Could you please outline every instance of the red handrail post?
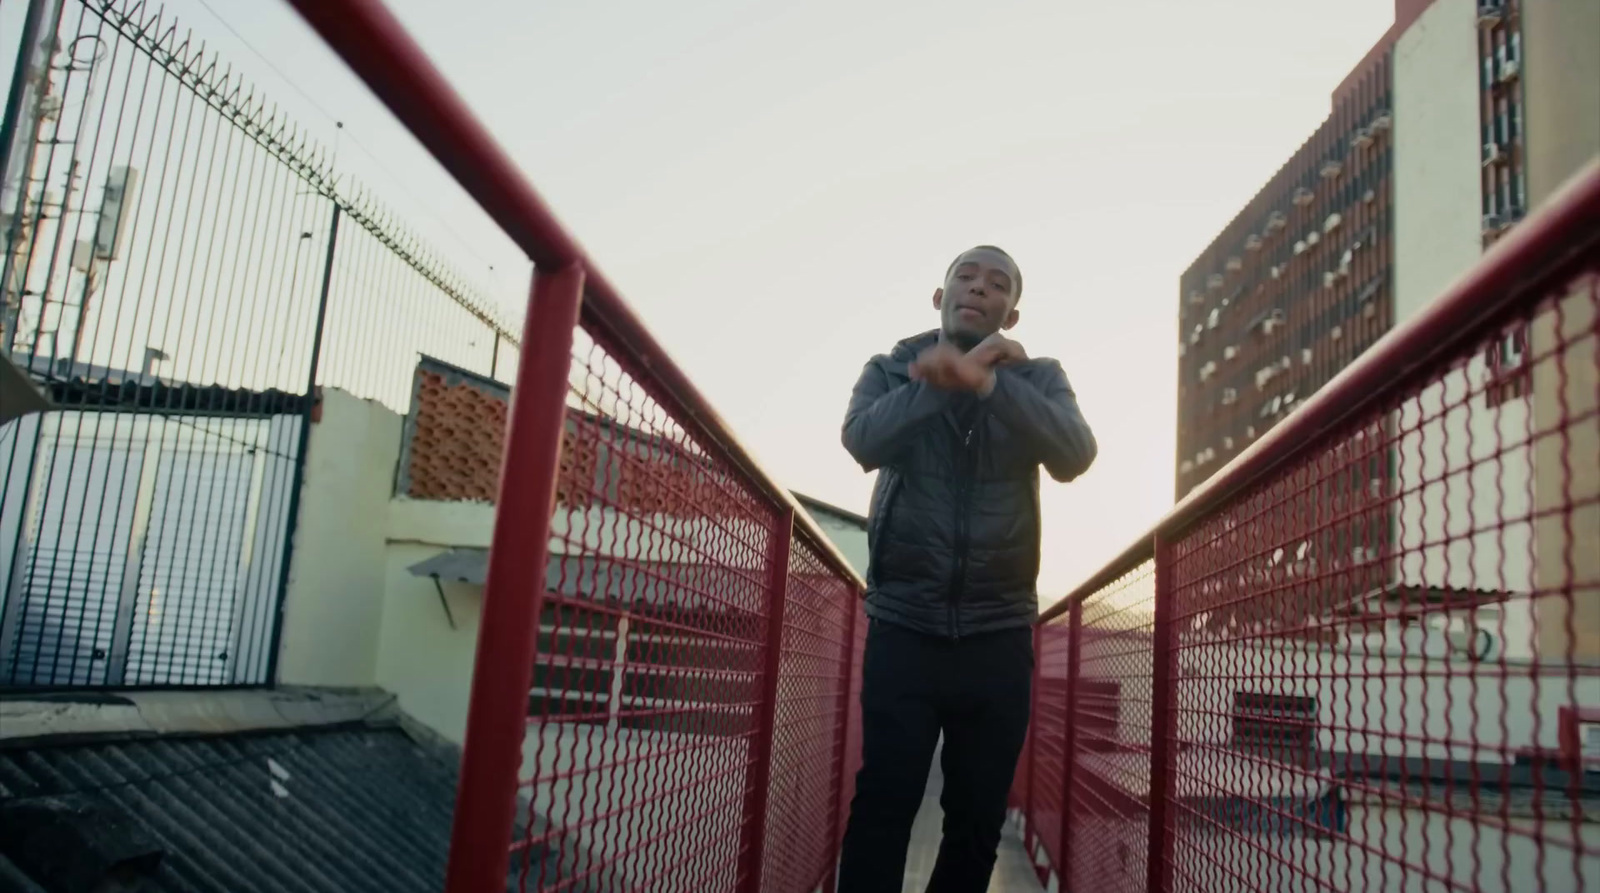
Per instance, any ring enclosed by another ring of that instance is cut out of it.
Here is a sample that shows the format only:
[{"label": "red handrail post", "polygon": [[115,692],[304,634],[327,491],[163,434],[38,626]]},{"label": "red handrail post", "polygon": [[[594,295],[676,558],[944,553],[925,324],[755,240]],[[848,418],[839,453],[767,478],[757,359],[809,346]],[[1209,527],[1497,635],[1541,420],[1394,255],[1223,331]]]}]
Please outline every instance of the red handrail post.
[{"label": "red handrail post", "polygon": [[1036,813],[1034,809],[1034,793],[1037,775],[1039,728],[1039,704],[1043,677],[1041,670],[1043,659],[1043,624],[1034,623],[1032,645],[1034,657],[1031,684],[1029,720],[1029,728],[1025,742],[1027,765],[1021,808],[1024,833],[1024,850],[1032,856],[1038,836],[1036,832]]},{"label": "red handrail post", "polygon": [[761,886],[773,746],[789,564],[795,515],[791,507],[783,507],[774,526],[767,555],[768,593],[763,659],[764,663],[759,682],[760,689],[755,711],[755,731],[751,741],[745,788],[738,890],[742,893],[759,893]]},{"label": "red handrail post", "polygon": [[1174,578],[1172,546],[1167,533],[1158,531],[1154,539],[1154,562],[1155,592],[1152,672],[1151,769],[1149,787],[1149,817],[1147,887],[1149,893],[1167,893],[1171,888],[1173,839],[1171,832],[1171,802],[1175,794],[1174,735],[1176,648],[1176,631],[1173,621]]},{"label": "red handrail post", "polygon": [[[855,669],[855,630],[858,616],[862,611],[859,593],[852,590],[848,608],[843,640],[844,655],[842,684],[839,700],[840,719],[835,748],[835,764],[838,768],[838,775],[834,783],[835,803],[831,818],[829,841],[834,848],[842,846],[845,818],[850,806],[843,795],[848,772],[847,765],[851,710],[851,692]],[[837,857],[831,861],[821,890],[830,893],[836,889],[838,861]]]},{"label": "red handrail post", "polygon": [[1062,755],[1061,807],[1058,851],[1060,863],[1056,868],[1059,880],[1058,889],[1064,892],[1070,889],[1072,806],[1072,794],[1077,756],[1076,749],[1076,695],[1081,677],[1082,599],[1073,602],[1069,609],[1068,644],[1068,662],[1064,703],[1065,729],[1062,744]]},{"label": "red handrail post", "polygon": [[523,333],[523,351],[510,412],[473,677],[446,879],[448,893],[487,893],[505,888],[537,638],[537,627],[544,599],[549,531],[554,504],[573,339],[583,294],[584,270],[573,263],[552,272],[536,271]]}]

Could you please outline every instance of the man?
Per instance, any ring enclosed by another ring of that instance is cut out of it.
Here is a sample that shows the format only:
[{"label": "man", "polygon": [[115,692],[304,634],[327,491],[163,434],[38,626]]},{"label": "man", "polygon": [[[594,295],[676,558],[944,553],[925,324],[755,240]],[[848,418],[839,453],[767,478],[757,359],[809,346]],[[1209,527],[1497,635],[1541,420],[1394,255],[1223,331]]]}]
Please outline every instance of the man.
[{"label": "man", "polygon": [[1098,451],[1059,362],[1029,358],[1021,346],[1000,333],[1016,325],[1023,278],[1013,259],[997,247],[983,245],[958,256],[932,300],[942,319],[940,330],[909,338],[867,364],[853,392],[843,429],[843,445],[866,471],[879,471],[869,515],[868,636],[863,668],[863,760],[841,858],[840,893],[897,893],[901,890],[910,832],[939,736],[943,732],[943,837],[928,893],[978,893],[987,889],[1004,823],[1007,798],[1029,719],[1040,542],[1038,468],[1064,483],[1085,472]]}]

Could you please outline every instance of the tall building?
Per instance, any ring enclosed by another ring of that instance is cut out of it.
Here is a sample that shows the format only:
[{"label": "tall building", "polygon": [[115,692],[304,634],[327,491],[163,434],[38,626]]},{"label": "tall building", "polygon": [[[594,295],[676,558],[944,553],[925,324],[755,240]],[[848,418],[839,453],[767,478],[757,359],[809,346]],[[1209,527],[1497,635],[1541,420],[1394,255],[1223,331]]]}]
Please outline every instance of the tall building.
[{"label": "tall building", "polygon": [[1397,23],[1334,91],[1330,116],[1183,274],[1180,280],[1180,322],[1176,496],[1181,498],[1291,411],[1387,330],[1393,319],[1392,284],[1393,224],[1391,179],[1394,123],[1391,68]]},{"label": "tall building", "polygon": [[[1559,117],[1590,98],[1567,59],[1584,64],[1596,54],[1577,47],[1596,0],[1396,0],[1395,22],[1333,93],[1331,113],[1324,123],[1181,276],[1176,495],[1180,499],[1290,412],[1399,321],[1416,312],[1476,261],[1484,249],[1525,215],[1530,207],[1530,166],[1544,153],[1569,175],[1589,153],[1582,126],[1564,133]],[[1485,359],[1502,382],[1493,395],[1498,402],[1521,399],[1530,385],[1521,361],[1527,351],[1526,332],[1513,332]],[[1547,135],[1530,144],[1525,21],[1531,18],[1548,50],[1542,85]]]},{"label": "tall building", "polygon": [[[1394,325],[1414,315],[1477,263],[1486,249],[1600,154],[1600,0],[1397,0],[1394,24],[1334,92],[1331,116],[1182,275],[1176,494],[1181,498],[1289,413]],[[1373,592],[1480,594],[1506,607],[1484,607],[1504,655],[1600,660],[1600,598],[1579,598],[1569,640],[1565,599],[1534,599],[1531,594],[1598,578],[1563,562],[1588,561],[1593,550],[1573,547],[1600,535],[1600,473],[1592,464],[1562,462],[1562,443],[1570,456],[1600,454],[1600,419],[1595,418],[1594,341],[1570,335],[1595,323],[1594,283],[1579,284],[1557,313],[1510,324],[1465,366],[1450,372],[1360,439],[1341,445],[1352,480],[1324,483],[1317,503],[1345,520],[1308,537],[1298,554],[1343,579],[1345,591],[1320,593],[1311,610],[1354,604]],[[1550,357],[1558,342],[1592,355],[1534,365],[1530,357]],[[1493,463],[1471,454],[1474,443],[1504,445]],[[1528,433],[1566,424],[1567,436],[1530,441]],[[1393,444],[1384,456],[1373,451],[1378,441]]]}]

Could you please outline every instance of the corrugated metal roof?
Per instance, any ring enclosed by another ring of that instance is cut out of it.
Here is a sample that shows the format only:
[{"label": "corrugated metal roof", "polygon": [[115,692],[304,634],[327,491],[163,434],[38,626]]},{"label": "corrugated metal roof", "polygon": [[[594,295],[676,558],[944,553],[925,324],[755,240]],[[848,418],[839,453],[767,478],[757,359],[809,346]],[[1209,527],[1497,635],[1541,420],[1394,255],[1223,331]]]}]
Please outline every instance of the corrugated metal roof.
[{"label": "corrugated metal roof", "polygon": [[[362,726],[288,733],[189,738],[159,738],[0,750],[0,809],[51,800],[82,803],[88,796],[117,821],[127,817],[164,850],[160,863],[141,891],[290,891],[320,893],[339,891],[436,891],[442,889],[457,777],[457,757],[447,748],[418,743],[400,729]],[[27,890],[25,857],[0,854],[0,890]],[[44,878],[32,877],[39,887],[50,888]]]}]

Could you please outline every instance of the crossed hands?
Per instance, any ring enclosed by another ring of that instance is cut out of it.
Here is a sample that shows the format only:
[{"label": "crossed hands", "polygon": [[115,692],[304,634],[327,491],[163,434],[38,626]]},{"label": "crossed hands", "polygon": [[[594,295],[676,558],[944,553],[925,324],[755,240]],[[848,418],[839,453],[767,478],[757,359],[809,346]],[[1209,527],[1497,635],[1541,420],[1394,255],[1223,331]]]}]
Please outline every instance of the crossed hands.
[{"label": "crossed hands", "polygon": [[942,390],[986,393],[992,388],[996,367],[1025,361],[1028,355],[1020,344],[997,332],[985,339],[970,351],[963,352],[955,346],[942,341],[924,350],[908,368],[911,379],[923,381]]}]

